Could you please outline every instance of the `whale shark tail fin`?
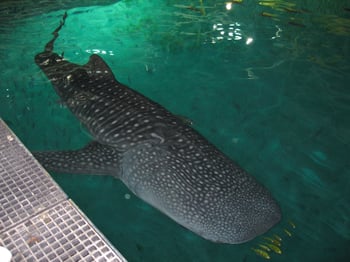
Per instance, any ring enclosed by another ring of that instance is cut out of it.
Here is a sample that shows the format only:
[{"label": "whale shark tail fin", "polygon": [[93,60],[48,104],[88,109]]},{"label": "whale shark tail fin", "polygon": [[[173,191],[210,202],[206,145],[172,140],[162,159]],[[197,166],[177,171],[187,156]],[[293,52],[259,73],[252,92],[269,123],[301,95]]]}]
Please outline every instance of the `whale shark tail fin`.
[{"label": "whale shark tail fin", "polygon": [[63,16],[61,22],[60,20],[60,25],[56,28],[52,34],[55,36],[45,45],[45,51],[48,52],[52,52],[54,47],[54,43],[56,39],[57,39],[59,35],[58,33],[61,29],[65,23],[65,21],[68,15],[67,16],[67,12],[65,12]]}]

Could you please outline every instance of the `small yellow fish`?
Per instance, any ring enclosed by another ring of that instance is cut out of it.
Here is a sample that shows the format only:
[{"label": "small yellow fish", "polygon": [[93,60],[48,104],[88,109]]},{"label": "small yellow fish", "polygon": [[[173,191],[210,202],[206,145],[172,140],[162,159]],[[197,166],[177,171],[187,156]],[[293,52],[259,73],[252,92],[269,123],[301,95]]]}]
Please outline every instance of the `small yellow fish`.
[{"label": "small yellow fish", "polygon": [[281,246],[281,244],[277,239],[273,239],[269,237],[264,237],[264,239],[274,244],[274,245]]},{"label": "small yellow fish", "polygon": [[286,229],[284,229],[284,231],[286,234],[287,235],[290,237],[292,236],[291,232]]},{"label": "small yellow fish", "polygon": [[266,243],[267,246],[276,253],[278,254],[282,254],[282,253],[281,249],[277,246],[273,244]]},{"label": "small yellow fish", "polygon": [[272,18],[276,18],[279,16],[277,15],[266,12],[262,12],[261,15],[267,17]]},{"label": "small yellow fish", "polygon": [[302,27],[307,27],[302,23],[293,21],[289,21],[288,24],[295,26]]},{"label": "small yellow fish", "polygon": [[289,224],[293,229],[297,227],[295,225],[292,221],[288,221]]},{"label": "small yellow fish", "polygon": [[302,11],[297,9],[288,7],[284,7],[283,10],[284,10],[291,13],[302,13]]},{"label": "small yellow fish", "polygon": [[265,245],[261,244],[259,244],[259,248],[260,247],[265,250],[269,252],[271,251],[271,249]]},{"label": "small yellow fish", "polygon": [[264,239],[272,243],[275,241],[271,238],[269,237],[268,237],[264,237]]},{"label": "small yellow fish", "polygon": [[183,123],[189,125],[187,126],[191,126],[193,125],[193,121],[190,119],[186,117],[181,115],[177,115],[177,116]]},{"label": "small yellow fish", "polygon": [[266,259],[270,259],[270,258],[269,254],[265,251],[260,249],[251,248],[256,254]]},{"label": "small yellow fish", "polygon": [[282,238],[279,236],[275,234],[274,233],[273,237],[280,242],[282,241]]},{"label": "small yellow fish", "polygon": [[203,0],[199,0],[200,6],[200,11],[203,16],[207,15],[206,14],[205,8],[204,8],[203,4]]},{"label": "small yellow fish", "polygon": [[273,2],[261,1],[260,0],[259,5],[272,7],[276,6],[276,3]]}]

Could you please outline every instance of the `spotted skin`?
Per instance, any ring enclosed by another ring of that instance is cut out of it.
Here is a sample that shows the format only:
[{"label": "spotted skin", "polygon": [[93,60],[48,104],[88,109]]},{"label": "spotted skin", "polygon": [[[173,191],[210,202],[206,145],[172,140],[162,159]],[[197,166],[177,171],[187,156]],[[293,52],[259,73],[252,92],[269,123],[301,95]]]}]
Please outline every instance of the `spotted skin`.
[{"label": "spotted skin", "polygon": [[190,126],[160,105],[117,81],[108,65],[98,55],[92,55],[86,65],[76,65],[65,60],[53,51],[53,44],[65,20],[65,16],[59,28],[55,30],[53,39],[46,46],[44,51],[36,55],[35,61],[46,75],[63,102],[90,132],[94,140],[83,149],[55,152],[34,152],[35,157],[48,169],[61,172],[110,175],[120,179],[136,195],[170,217],[178,223],[206,239],[216,242],[236,244],[248,241],[265,232],[280,221],[281,215],[279,206],[265,187],[260,184],[237,164],[226,156]]}]

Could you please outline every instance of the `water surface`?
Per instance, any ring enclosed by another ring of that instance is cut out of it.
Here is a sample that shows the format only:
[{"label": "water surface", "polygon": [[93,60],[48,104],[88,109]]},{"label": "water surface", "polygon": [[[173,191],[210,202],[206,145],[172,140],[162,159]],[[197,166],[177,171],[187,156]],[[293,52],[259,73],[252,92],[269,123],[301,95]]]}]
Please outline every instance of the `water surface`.
[{"label": "water surface", "polygon": [[[54,178],[66,192],[129,261],[263,261],[251,249],[275,233],[282,238],[282,255],[269,253],[273,261],[346,261],[349,255],[350,233],[349,151],[350,147],[350,92],[348,86],[350,79],[350,4],[346,1],[245,1],[228,5],[223,1],[159,1],[145,1],[129,0],[103,6],[87,6],[68,9],[68,18],[55,47],[56,52],[63,52],[66,59],[76,63],[86,63],[90,54],[97,53],[110,65],[117,79],[165,106],[174,113],[192,120],[197,130],[269,188],[282,207],[283,221],[265,235],[245,244],[229,245],[211,243],[193,234],[134,196],[121,182],[109,177],[82,176],[67,174],[53,174]],[[79,148],[91,140],[90,136],[60,101],[50,84],[34,62],[34,55],[42,50],[65,10],[58,8],[35,7],[35,12],[8,9],[5,2],[1,11],[8,10],[6,21],[1,20],[0,68],[1,76],[0,101],[0,115],[30,150],[64,149]],[[284,228],[291,232],[291,238],[285,233]],[[293,229],[289,221],[297,226]]]}]

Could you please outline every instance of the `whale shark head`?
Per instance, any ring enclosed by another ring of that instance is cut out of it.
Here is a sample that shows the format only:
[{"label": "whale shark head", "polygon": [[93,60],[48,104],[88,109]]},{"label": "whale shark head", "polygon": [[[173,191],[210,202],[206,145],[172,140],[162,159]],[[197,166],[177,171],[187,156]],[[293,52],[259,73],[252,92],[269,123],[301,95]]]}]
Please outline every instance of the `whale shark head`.
[{"label": "whale shark head", "polygon": [[111,70],[105,62],[97,55],[92,55],[89,60],[88,63],[83,66],[68,62],[61,56],[55,53],[45,51],[35,56],[35,62],[45,74],[52,84],[55,90],[60,97],[62,102],[72,109],[77,106],[86,102],[97,98],[97,93],[101,91],[102,85],[106,85],[106,81],[114,83],[115,80]]},{"label": "whale shark head", "polygon": [[93,98],[96,98],[93,93],[97,91],[102,85],[106,85],[106,81],[115,82],[114,75],[106,63],[97,55],[92,55],[87,64],[83,66],[72,63],[64,59],[63,55],[59,55],[53,51],[55,41],[58,37],[58,33],[64,24],[67,17],[67,13],[65,13],[60,24],[53,33],[54,37],[45,46],[44,51],[37,54],[34,59],[36,63],[45,74],[57,93],[60,97],[62,102],[72,109],[77,106]]}]

